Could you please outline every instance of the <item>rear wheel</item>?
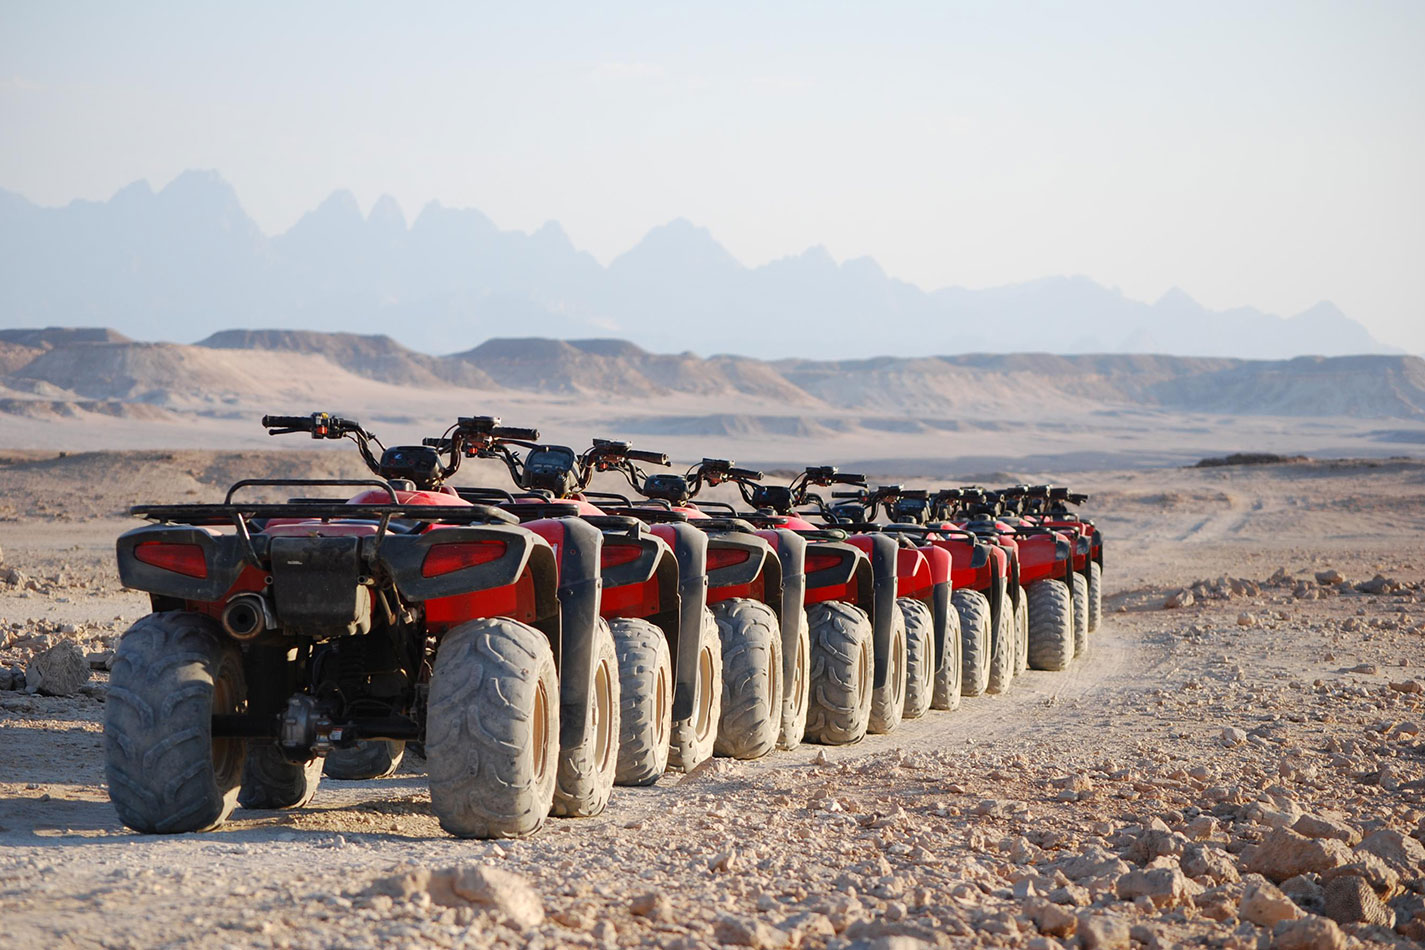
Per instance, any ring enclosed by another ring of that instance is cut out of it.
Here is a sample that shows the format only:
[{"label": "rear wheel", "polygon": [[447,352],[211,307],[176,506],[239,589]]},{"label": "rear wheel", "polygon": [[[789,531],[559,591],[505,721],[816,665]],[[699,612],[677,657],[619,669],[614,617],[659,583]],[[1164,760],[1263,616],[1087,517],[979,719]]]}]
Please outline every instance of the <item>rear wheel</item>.
[{"label": "rear wheel", "polygon": [[887,734],[894,730],[902,720],[906,693],[907,665],[906,624],[900,610],[894,608],[891,612],[892,626],[891,641],[887,659],[887,675],[883,685],[873,690],[871,716],[868,731],[874,734]]},{"label": "rear wheel", "polygon": [[1074,645],[1075,656],[1081,655],[1087,647],[1089,628],[1089,599],[1088,582],[1083,574],[1073,573],[1072,578]]},{"label": "rear wheel", "polygon": [[610,622],[618,662],[620,689],[620,736],[618,746],[617,784],[640,786],[654,783],[667,767],[672,728],[673,673],[667,638],[663,631],[647,620],[631,618],[618,618]]},{"label": "rear wheel", "polygon": [[816,603],[808,609],[808,622],[811,645],[811,668],[806,739],[822,744],[841,745],[859,741],[866,733],[869,721],[874,675],[873,630],[867,614],[857,606],[839,601]]},{"label": "rear wheel", "polygon": [[292,763],[283,756],[275,743],[249,741],[238,799],[242,807],[252,809],[286,809],[300,807],[309,803],[316,793],[323,769],[323,759],[315,757],[304,763]]},{"label": "rear wheel", "polygon": [[801,744],[805,736],[810,688],[810,640],[807,613],[805,609],[800,609],[794,614],[799,627],[795,639],[796,649],[790,665],[791,669],[789,675],[784,671],[786,689],[783,703],[781,727],[778,743],[779,749],[792,749]]},{"label": "rear wheel", "polygon": [[583,714],[587,717],[582,741],[576,746],[560,749],[558,772],[552,809],[554,815],[565,817],[591,817],[603,811],[611,794],[618,765],[621,733],[620,670],[614,640],[607,622],[600,618],[595,626],[592,656],[594,666],[592,682]]},{"label": "rear wheel", "polygon": [[994,617],[993,634],[991,645],[990,673],[986,692],[993,694],[1003,693],[1008,689],[1014,676],[1017,633],[1017,624],[1014,617],[1013,603],[1008,591],[1003,590],[1000,599],[1000,609]]},{"label": "rear wheel", "polygon": [[142,617],[123,636],[116,652],[105,704],[104,739],[106,773],[111,798],[123,824],[144,833],[180,833],[213,829],[225,820],[236,805],[246,752],[244,739],[212,737],[211,724],[214,714],[239,714],[246,706],[246,687],[239,649],[222,635],[215,620],[192,612],[165,612]]},{"label": "rear wheel", "polygon": [[929,709],[934,695],[935,662],[934,623],[931,609],[922,601],[907,597],[898,599],[897,603],[906,626],[907,660],[906,689],[902,716],[907,719],[921,718]]},{"label": "rear wheel", "polygon": [[766,603],[744,598],[734,598],[717,603],[711,608],[717,623],[722,649],[723,673],[722,710],[714,751],[715,755],[747,759],[762,757],[775,748],[780,732],[783,694],[781,640],[776,614]]},{"label": "rear wheel", "polygon": [[1026,590],[1029,613],[1029,664],[1032,669],[1054,671],[1066,670],[1073,657],[1073,628],[1071,595],[1066,585],[1058,579],[1049,578],[1033,582]]},{"label": "rear wheel", "polygon": [[[722,693],[722,653],[716,620],[709,609],[705,608],[695,660],[692,711],[688,717],[674,721],[668,766],[673,770],[690,771],[712,755],[721,713]],[[678,672],[679,682],[683,675]]]},{"label": "rear wheel", "polygon": [[992,641],[990,619],[991,614],[990,605],[984,594],[977,590],[969,589],[958,589],[953,592],[952,601],[960,620],[962,649],[962,696],[977,696],[982,694],[988,685],[990,666],[990,650]]},{"label": "rear wheel", "polygon": [[963,647],[959,612],[952,608],[947,611],[947,625],[944,634],[944,647],[939,668],[935,675],[932,708],[939,710],[954,710],[960,706],[962,697],[962,675],[963,671],[962,654]]},{"label": "rear wheel", "polygon": [[528,836],[541,826],[551,810],[559,766],[558,683],[551,647],[542,632],[506,617],[467,622],[446,633],[439,644],[429,691],[426,744],[432,807],[442,827],[456,836],[471,838]]},{"label": "rear wheel", "polygon": [[1101,622],[1103,589],[1102,576],[1102,566],[1097,562],[1090,562],[1088,580],[1089,590],[1088,613],[1089,622],[1088,627],[1090,633],[1096,632]]},{"label": "rear wheel", "polygon": [[334,749],[326,756],[322,772],[329,778],[344,780],[358,780],[385,777],[394,773],[403,759],[406,742],[399,740],[362,740],[349,747]]}]

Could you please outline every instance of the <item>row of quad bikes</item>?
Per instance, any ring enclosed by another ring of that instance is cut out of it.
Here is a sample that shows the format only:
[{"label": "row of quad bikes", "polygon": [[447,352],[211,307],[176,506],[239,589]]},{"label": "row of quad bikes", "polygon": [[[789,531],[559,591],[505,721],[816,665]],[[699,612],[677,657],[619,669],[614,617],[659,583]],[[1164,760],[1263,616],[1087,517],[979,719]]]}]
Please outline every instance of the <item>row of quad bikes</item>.
[{"label": "row of quad bikes", "polygon": [[[236,808],[295,808],[310,801],[321,777],[372,778],[393,773],[409,745],[426,757],[433,811],[446,831],[465,838],[530,835],[550,816],[592,816],[604,809],[614,785],[651,785],[668,769],[688,771],[712,755],[752,758],[805,742],[845,745],[981,693],[1002,692],[1024,669],[1062,670],[1082,651],[1101,614],[1103,540],[1093,524],[1068,510],[1087,498],[1049,485],[931,491],[867,487],[863,477],[812,466],[783,486],[725,460],[705,459],[682,475],[646,472],[667,457],[603,439],[580,453],[489,417],[465,418],[422,445],[386,447],[354,421],[318,413],[262,419],[271,433],[354,440],[374,479],[248,479],[233,485],[222,504],[146,505],[132,510],[151,523],[120,536],[116,552],[124,585],[150,594],[153,610],[123,636],[113,665],[104,728],[109,793],[124,824],[144,833],[212,830]],[[452,487],[447,483],[466,458],[499,459],[513,478],[512,490]],[[599,471],[624,475],[633,497],[588,488]],[[745,506],[695,498],[717,485],[734,485]],[[295,491],[303,494],[280,504],[244,499]]]}]

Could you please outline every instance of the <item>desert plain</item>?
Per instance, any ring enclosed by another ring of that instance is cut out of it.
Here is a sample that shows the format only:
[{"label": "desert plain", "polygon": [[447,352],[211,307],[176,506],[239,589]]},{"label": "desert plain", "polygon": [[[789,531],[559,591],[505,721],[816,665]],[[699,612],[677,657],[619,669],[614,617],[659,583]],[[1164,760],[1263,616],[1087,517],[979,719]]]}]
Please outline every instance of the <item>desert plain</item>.
[{"label": "desert plain", "polygon": [[[1026,672],[1002,695],[977,697],[846,748],[803,747],[750,762],[717,759],[649,788],[619,789],[598,818],[550,821],[527,841],[469,842],[444,835],[430,811],[421,758],[412,754],[393,777],[365,782],[325,781],[310,806],[288,812],[241,810],[217,832],[152,838],[127,831],[107,801],[102,753],[106,653],[148,604],[119,586],[111,552],[128,504],[157,499],[216,500],[233,479],[254,474],[355,474],[353,453],[208,449],[88,452],[31,448],[0,453],[0,677],[14,681],[41,651],[72,640],[94,669],[74,696],[0,689],[0,947],[887,947],[1139,948],[1417,946],[1425,937],[1425,461],[1416,458],[1310,459],[1274,465],[1140,468],[1064,473],[1022,468],[978,474],[998,482],[1052,478],[1091,493],[1086,510],[1107,535],[1105,622],[1067,673]],[[916,485],[958,483],[974,472],[908,468],[889,461],[869,475]],[[476,467],[464,477],[499,485],[494,471]]]}]

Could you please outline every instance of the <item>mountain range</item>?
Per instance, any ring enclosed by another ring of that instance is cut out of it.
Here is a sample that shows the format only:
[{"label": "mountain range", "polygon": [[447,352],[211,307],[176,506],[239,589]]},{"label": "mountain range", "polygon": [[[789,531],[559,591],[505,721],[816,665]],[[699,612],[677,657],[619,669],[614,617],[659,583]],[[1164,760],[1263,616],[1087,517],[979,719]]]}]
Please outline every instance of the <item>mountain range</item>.
[{"label": "mountain range", "polygon": [[704,229],[680,219],[656,228],[606,267],[576,248],[555,221],[531,233],[501,230],[481,211],[428,204],[410,223],[394,200],[382,197],[364,216],[351,193],[339,190],[284,233],[267,237],[246,213],[232,187],[214,172],[188,171],[157,192],[140,180],[103,202],[75,201],[64,207],[40,207],[17,194],[0,190],[0,327],[102,325],[142,339],[192,342],[226,328],[251,326],[388,335],[418,353],[457,353],[484,339],[507,337],[574,339],[615,336],[654,351],[740,354],[768,358],[844,359],[876,355],[908,357],[977,352],[1154,353],[1260,359],[1393,352],[1327,301],[1287,319],[1249,308],[1212,312],[1177,289],[1148,305],[1082,277],[1054,277],[981,291],[950,287],[929,292],[889,276],[870,257],[838,262],[821,246],[753,269],[743,265]]}]

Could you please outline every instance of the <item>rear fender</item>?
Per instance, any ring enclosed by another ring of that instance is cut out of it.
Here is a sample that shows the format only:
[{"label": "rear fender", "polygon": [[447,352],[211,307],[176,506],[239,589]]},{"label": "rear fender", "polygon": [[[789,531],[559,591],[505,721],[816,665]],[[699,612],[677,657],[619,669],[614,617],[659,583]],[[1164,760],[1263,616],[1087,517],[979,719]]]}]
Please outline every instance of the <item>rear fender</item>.
[{"label": "rear fender", "polygon": [[[665,632],[677,636],[679,618],[678,564],[674,553],[662,538],[649,532],[642,532],[636,537],[623,530],[606,530],[604,534],[601,574],[603,581],[601,612],[606,618],[626,617],[647,619]],[[629,548],[636,548],[639,552],[636,558],[622,563],[609,563],[623,560]]]},{"label": "rear fender", "polygon": [[917,599],[926,599],[933,584],[931,568],[925,553],[921,549],[901,547],[897,553],[897,597],[911,597]]},{"label": "rear fender", "polygon": [[1034,534],[1016,539],[1019,557],[1020,576],[1025,587],[1041,579],[1056,577],[1064,580],[1071,567],[1067,540],[1060,544],[1060,539],[1051,534]]},{"label": "rear fender", "polygon": [[677,568],[677,598],[668,602],[678,604],[676,623],[663,628],[669,639],[670,654],[673,660],[675,684],[672,717],[676,721],[684,720],[693,715],[696,695],[697,662],[708,589],[706,562],[708,534],[688,523],[666,523],[652,526],[650,532],[663,540],[672,551]]},{"label": "rear fender", "polygon": [[[221,601],[237,582],[247,562],[245,544],[236,535],[216,535],[202,528],[187,526],[147,525],[126,532],[117,539],[116,550],[120,579],[124,587],[159,596],[199,603],[215,603]],[[134,551],[142,544],[165,544],[197,546],[203,552],[206,577],[193,577],[138,560]],[[261,556],[266,554],[266,538],[253,537]]]},{"label": "rear fender", "polygon": [[866,552],[871,562],[874,593],[874,608],[871,614],[874,634],[875,658],[874,687],[883,687],[888,680],[894,615],[898,608],[896,604],[898,553],[898,544],[894,538],[881,534],[853,535],[847,542]]},{"label": "rear fender", "polygon": [[[709,534],[708,551],[709,604],[736,597],[745,597],[768,602],[780,614],[780,590],[772,590],[768,581],[776,580],[776,586],[780,589],[780,567],[775,563],[769,543],[758,535],[739,532],[718,532]],[[719,559],[731,559],[730,564]]]},{"label": "rear fender", "polygon": [[934,668],[938,671],[944,663],[946,654],[946,640],[950,610],[952,559],[950,552],[933,544],[928,544],[919,549],[926,560],[930,578],[930,586],[922,598],[930,608],[932,615],[935,664]]}]

